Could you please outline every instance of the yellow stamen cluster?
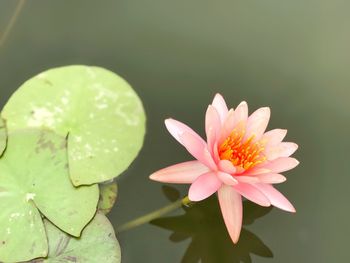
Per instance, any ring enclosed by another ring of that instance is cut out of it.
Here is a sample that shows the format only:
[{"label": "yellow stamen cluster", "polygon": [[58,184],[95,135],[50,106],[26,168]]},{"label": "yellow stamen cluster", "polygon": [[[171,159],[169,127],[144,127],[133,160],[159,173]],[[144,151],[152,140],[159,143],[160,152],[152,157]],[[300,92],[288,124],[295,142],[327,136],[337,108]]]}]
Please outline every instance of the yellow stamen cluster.
[{"label": "yellow stamen cluster", "polygon": [[234,129],[231,133],[219,147],[218,149],[219,155],[221,160],[227,160],[231,161],[234,166],[243,168],[245,170],[249,169],[267,160],[263,153],[264,149],[264,143],[257,141],[255,142],[253,141],[255,136],[253,135],[243,141],[245,133],[244,129]]}]

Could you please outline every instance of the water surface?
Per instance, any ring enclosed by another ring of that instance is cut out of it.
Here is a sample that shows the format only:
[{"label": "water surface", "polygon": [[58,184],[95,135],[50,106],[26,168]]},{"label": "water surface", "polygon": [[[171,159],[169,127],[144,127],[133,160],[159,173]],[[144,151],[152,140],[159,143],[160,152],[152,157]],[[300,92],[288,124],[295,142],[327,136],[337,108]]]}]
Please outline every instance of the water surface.
[{"label": "water surface", "polygon": [[[349,97],[350,67],[349,1],[334,0],[258,1],[196,0],[192,1],[136,0],[101,1],[83,0],[62,0],[58,1],[28,0],[7,40],[0,49],[0,107],[23,81],[48,68],[72,64],[98,65],[113,70],[128,80],[142,98],[149,119],[145,145],[137,160],[118,180],[120,190],[117,203],[109,217],[115,227],[133,218],[170,203],[162,189],[162,184],[148,181],[148,175],[159,168],[192,158],[171,137],[164,128],[163,120],[170,116],[188,123],[203,135],[204,115],[207,106],[216,92],[223,93],[229,105],[235,106],[242,100],[248,101],[251,111],[262,106],[271,106],[272,116],[269,128],[288,128],[287,140],[296,142],[301,146],[296,155],[302,164],[286,174],[288,181],[278,187],[295,205],[297,213],[292,215],[276,209],[263,209],[245,202],[245,223],[239,244],[235,247],[227,239],[217,207],[215,197],[197,206],[179,210],[167,217],[119,235],[124,262],[176,263],[181,262],[248,262],[262,263],[329,262],[346,262],[350,258],[347,247],[350,231],[348,223],[350,214],[348,206],[350,177],[346,163],[349,157],[350,139]],[[0,4],[0,33],[4,29],[14,10],[17,1],[3,0]],[[186,194],[187,186],[176,186],[181,197]]]}]

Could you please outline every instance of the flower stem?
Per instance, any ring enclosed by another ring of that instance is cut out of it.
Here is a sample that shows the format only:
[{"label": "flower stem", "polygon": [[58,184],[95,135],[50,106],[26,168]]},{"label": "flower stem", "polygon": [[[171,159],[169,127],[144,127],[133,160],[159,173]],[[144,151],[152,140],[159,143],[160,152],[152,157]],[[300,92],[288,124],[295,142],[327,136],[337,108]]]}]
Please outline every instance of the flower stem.
[{"label": "flower stem", "polygon": [[182,205],[187,206],[192,203],[189,199],[188,196],[185,197],[171,204],[152,212],[130,221],[124,224],[117,228],[117,233],[123,232],[137,227],[150,222],[151,221],[162,216],[175,210],[181,207]]},{"label": "flower stem", "polygon": [[3,45],[7,38],[7,37],[12,29],[23,7],[25,3],[25,0],[19,0],[15,9],[14,13],[10,19],[10,20],[4,31],[3,35],[0,38],[0,47]]}]

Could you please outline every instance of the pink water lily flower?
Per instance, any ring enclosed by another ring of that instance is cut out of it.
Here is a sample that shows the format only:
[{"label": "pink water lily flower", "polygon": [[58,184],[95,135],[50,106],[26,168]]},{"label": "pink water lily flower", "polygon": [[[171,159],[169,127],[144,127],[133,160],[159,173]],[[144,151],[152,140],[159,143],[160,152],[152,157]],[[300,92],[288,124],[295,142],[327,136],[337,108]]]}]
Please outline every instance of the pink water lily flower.
[{"label": "pink water lily flower", "polygon": [[176,164],[153,173],[150,178],[158,182],[172,183],[191,184],[188,197],[192,201],[200,201],[217,192],[220,206],[225,224],[231,238],[234,243],[238,242],[242,224],[242,196],[257,204],[265,207],[272,205],[286,211],[295,212],[293,205],[278,191],[271,185],[283,182],[287,179],[279,173],[292,169],[300,163],[295,159],[290,157],[298,147],[295,143],[287,142],[282,142],[286,134],[286,130],[276,129],[265,132],[270,118],[270,111],[268,107],[260,108],[249,116],[247,102],[241,102],[236,109],[228,109],[222,96],[218,93],[208,107],[205,118],[206,142],[199,135],[186,125],[173,119],[164,120],[168,130],[177,141],[184,146],[187,150],[196,160]]}]

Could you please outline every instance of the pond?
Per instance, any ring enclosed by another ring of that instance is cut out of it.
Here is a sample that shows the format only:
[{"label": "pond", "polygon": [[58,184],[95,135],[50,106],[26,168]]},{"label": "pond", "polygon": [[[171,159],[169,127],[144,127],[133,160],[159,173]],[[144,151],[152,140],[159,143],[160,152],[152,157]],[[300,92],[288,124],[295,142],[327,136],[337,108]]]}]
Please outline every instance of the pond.
[{"label": "pond", "polygon": [[[185,122],[204,137],[204,119],[206,108],[216,93],[223,94],[229,106],[235,106],[244,100],[248,102],[250,114],[259,107],[267,106],[271,108],[271,119],[268,129],[281,128],[288,129],[287,141],[296,142],[300,147],[294,156],[301,162],[298,167],[283,174],[289,179],[276,187],[297,207],[294,215],[275,208],[264,208],[244,200],[244,221],[240,240],[236,246],[230,241],[221,217],[216,196],[205,201],[180,208],[152,222],[117,234],[122,250],[122,262],[176,263],[181,262],[229,263],[300,262],[348,262],[347,245],[350,232],[349,221],[350,211],[348,207],[350,176],[346,163],[349,157],[350,111],[350,67],[349,2],[337,0],[279,1],[211,1],[111,0],[101,1],[83,0],[75,1],[63,0],[57,1],[27,0],[0,48],[0,108],[22,83],[36,74],[53,67],[76,64],[95,65],[109,69],[126,79],[141,98],[147,115],[147,129],[144,146],[137,158],[125,172],[117,178],[118,194],[116,205],[108,216],[115,229],[124,223],[167,205],[187,195],[188,185],[166,185],[149,180],[149,175],[160,168],[193,158],[168,134],[163,120],[170,117]],[[16,9],[17,1],[3,0],[0,4],[0,37],[4,32]]]}]

